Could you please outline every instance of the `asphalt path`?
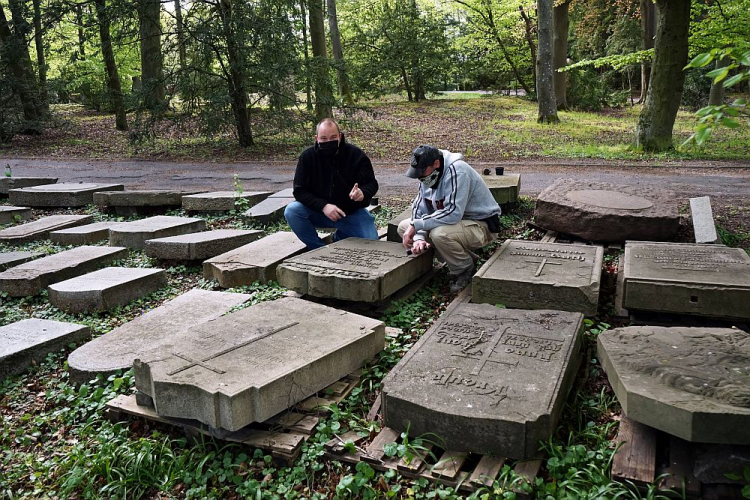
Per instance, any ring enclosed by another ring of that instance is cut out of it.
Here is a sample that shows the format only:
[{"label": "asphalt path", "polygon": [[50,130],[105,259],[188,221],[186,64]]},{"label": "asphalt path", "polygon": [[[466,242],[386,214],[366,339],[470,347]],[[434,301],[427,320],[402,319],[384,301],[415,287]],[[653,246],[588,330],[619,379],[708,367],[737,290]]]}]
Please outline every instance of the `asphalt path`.
[{"label": "asphalt path", "polygon": [[[13,176],[57,177],[60,182],[95,182],[122,183],[128,189],[221,190],[234,190],[233,179],[236,173],[245,191],[262,190],[277,191],[291,186],[295,164],[286,162],[192,163],[148,161],[117,161],[28,159],[0,158],[0,169],[10,163]],[[569,178],[623,184],[657,186],[673,190],[681,197],[688,197],[708,195],[728,200],[750,202],[750,162],[708,162],[654,165],[643,163],[611,162],[591,160],[516,160],[493,164],[473,164],[480,170],[500,165],[504,166],[506,173],[522,173],[522,194],[535,195],[559,178]],[[392,162],[375,162],[376,175],[380,184],[380,198],[411,196],[417,188],[416,181],[403,176],[408,164]]]}]

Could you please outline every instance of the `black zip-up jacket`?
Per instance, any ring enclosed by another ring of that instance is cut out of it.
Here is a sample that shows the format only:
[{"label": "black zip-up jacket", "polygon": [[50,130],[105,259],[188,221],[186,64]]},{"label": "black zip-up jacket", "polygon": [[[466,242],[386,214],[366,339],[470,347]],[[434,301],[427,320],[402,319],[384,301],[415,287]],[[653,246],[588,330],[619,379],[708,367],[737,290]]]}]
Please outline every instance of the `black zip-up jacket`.
[{"label": "black zip-up jacket", "polygon": [[[377,192],[379,186],[375,177],[371,161],[363,151],[356,146],[346,142],[343,134],[341,134],[341,142],[337,153],[333,156],[325,156],[319,152],[317,143],[303,152],[298,159],[293,185],[293,192],[295,199],[311,209],[322,212],[325,205],[329,203],[335,205],[348,214],[369,205],[372,198]],[[350,199],[349,195],[356,182],[364,195],[363,201],[357,202]]]}]

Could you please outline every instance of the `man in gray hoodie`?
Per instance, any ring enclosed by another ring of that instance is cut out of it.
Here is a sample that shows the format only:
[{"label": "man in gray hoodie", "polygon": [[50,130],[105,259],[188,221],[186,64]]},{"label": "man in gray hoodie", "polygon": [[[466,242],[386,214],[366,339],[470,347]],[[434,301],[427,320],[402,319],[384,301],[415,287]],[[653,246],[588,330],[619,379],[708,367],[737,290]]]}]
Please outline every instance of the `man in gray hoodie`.
[{"label": "man in gray hoodie", "polygon": [[412,205],[412,218],[402,221],[398,228],[404,247],[416,255],[423,253],[432,243],[445,261],[452,277],[451,292],[458,292],[470,284],[475,271],[476,257],[471,250],[480,248],[494,240],[494,233],[499,231],[500,208],[479,174],[464,161],[461,153],[453,153],[423,144],[415,149],[406,176],[420,180],[419,191]]}]

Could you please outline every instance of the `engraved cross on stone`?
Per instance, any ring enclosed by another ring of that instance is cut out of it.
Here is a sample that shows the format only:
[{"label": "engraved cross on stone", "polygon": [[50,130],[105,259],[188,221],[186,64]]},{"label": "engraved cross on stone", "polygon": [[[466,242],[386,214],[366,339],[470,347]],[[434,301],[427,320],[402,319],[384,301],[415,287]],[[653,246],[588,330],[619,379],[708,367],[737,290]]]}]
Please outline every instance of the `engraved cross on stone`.
[{"label": "engraved cross on stone", "polygon": [[299,322],[294,322],[257,336],[249,340],[223,350],[217,353],[211,355],[201,360],[192,359],[178,352],[171,353],[175,356],[190,363],[167,373],[168,376],[172,376],[195,366],[199,366],[219,374],[224,374],[226,371],[210,366],[207,362],[237,349],[241,348],[268,337],[283,330],[299,324]]},{"label": "engraved cross on stone", "polygon": [[504,364],[510,366],[517,366],[518,362],[513,363],[491,359],[492,354],[499,343],[502,337],[510,327],[507,327],[502,333],[498,335],[494,342],[491,346],[485,346],[482,350],[482,354],[479,356],[472,356],[471,353],[466,353],[452,354],[453,356],[462,357],[470,359],[475,359],[480,361],[471,372],[471,375],[478,376],[488,361],[500,364]]},{"label": "engraved cross on stone", "polygon": [[542,273],[545,266],[546,265],[562,265],[561,263],[549,262],[547,258],[543,258],[541,262],[537,261],[525,261],[531,263],[540,264],[536,271],[534,275],[535,277],[539,277]]}]

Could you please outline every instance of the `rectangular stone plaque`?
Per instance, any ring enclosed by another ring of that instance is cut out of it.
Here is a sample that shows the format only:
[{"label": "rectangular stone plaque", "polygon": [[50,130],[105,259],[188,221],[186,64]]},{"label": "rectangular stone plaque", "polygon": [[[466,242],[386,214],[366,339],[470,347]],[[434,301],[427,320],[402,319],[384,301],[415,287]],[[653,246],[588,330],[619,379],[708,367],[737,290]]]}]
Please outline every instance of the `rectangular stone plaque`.
[{"label": "rectangular stone plaque", "polygon": [[408,218],[411,218],[412,210],[410,207],[398,215],[390,220],[387,227],[387,235],[386,240],[392,242],[401,243],[402,241],[401,237],[398,234],[398,227],[400,223]]},{"label": "rectangular stone plaque", "polygon": [[89,223],[94,219],[89,215],[52,215],[30,222],[6,228],[0,232],[0,243],[23,243],[46,239],[52,231],[76,226]]},{"label": "rectangular stone plaque", "polygon": [[718,236],[714,220],[710,199],[707,195],[703,197],[690,198],[691,215],[693,223],[694,234],[696,243],[713,244],[721,243],[721,240]]},{"label": "rectangular stone plaque", "polygon": [[69,228],[50,232],[49,237],[51,241],[63,245],[73,245],[92,244],[109,239],[109,230],[125,223],[121,222],[114,222],[106,221]]},{"label": "rectangular stone plaque", "polygon": [[27,188],[13,189],[9,190],[9,199],[12,204],[33,207],[80,207],[93,203],[93,194],[98,191],[124,191],[124,185],[118,184],[74,183],[57,184],[39,185]]},{"label": "rectangular stone plaque", "polygon": [[127,257],[128,253],[126,248],[116,247],[82,246],[25,263],[12,268],[0,273],[0,291],[5,291],[12,297],[32,296],[40,292],[49,285],[93,271],[109,262]]},{"label": "rectangular stone plaque", "polygon": [[715,245],[711,246],[687,243],[660,243],[628,241],[625,248],[623,307],[627,309],[696,315],[730,319],[750,319],[750,257],[743,249]]},{"label": "rectangular stone plaque", "polygon": [[401,243],[355,238],[348,238],[286,260],[277,269],[278,280],[281,285],[301,293],[319,297],[368,302],[380,302],[429,271],[433,264],[433,249],[419,256],[407,255]]},{"label": "rectangular stone plaque", "polygon": [[183,197],[182,205],[185,210],[191,212],[223,212],[235,209],[235,202],[239,197],[247,201],[247,207],[254,206],[269,197],[273,193],[269,192],[246,192],[238,193],[235,191],[217,191],[191,195]]},{"label": "rectangular stone plaque", "polygon": [[220,229],[215,230],[156,239],[146,241],[146,254],[151,257],[167,260],[204,260],[227,252],[256,240],[264,235],[263,231],[257,230],[240,230]]},{"label": "rectangular stone plaque", "polygon": [[155,409],[160,416],[196,419],[212,427],[235,431],[255,422],[262,422],[287,409],[360,367],[383,349],[385,336],[383,322],[295,298],[284,298],[251,306],[173,336],[170,343],[142,354],[134,363],[136,387],[154,400]]},{"label": "rectangular stone plaque", "polygon": [[7,196],[10,189],[14,189],[34,186],[48,184],[53,184],[57,182],[57,178],[24,177],[23,177],[0,177],[0,196]]},{"label": "rectangular stone plaque", "polygon": [[276,269],[279,264],[286,259],[299,254],[305,250],[305,246],[292,232],[277,232],[258,240],[207,260],[203,264],[204,278],[216,280],[222,288],[231,288],[251,284],[256,281],[266,283],[271,280],[276,280]]},{"label": "rectangular stone plaque", "polygon": [[125,223],[110,229],[110,246],[122,246],[135,249],[144,249],[146,240],[186,234],[205,230],[206,226],[205,220],[198,218],[192,218],[168,216],[157,216]]},{"label": "rectangular stone plaque", "polygon": [[492,194],[497,203],[501,205],[518,202],[521,186],[521,174],[505,174],[503,175],[482,175],[482,178]]},{"label": "rectangular stone plaque", "polygon": [[196,191],[185,192],[169,190],[129,190],[127,191],[103,191],[94,193],[93,198],[94,204],[112,211],[121,216],[129,216],[139,214],[145,215],[150,214],[163,213],[170,209],[181,207],[183,195],[192,193]]},{"label": "rectangular stone plaque", "polygon": [[69,343],[85,340],[90,337],[90,328],[84,325],[39,319],[28,319],[0,327],[0,381],[8,376],[23,373],[34,361],[38,362],[43,360],[47,354],[54,352],[64,347]]},{"label": "rectangular stone plaque", "polygon": [[0,225],[5,224],[16,222],[16,220],[28,220],[31,216],[31,209],[26,207],[18,207],[14,206],[0,205]]},{"label": "rectangular stone plaque", "polygon": [[501,304],[511,308],[534,309],[551,309],[580,312],[593,317],[597,312],[603,256],[603,247],[513,240],[507,240],[495,254],[481,267],[472,280],[472,301],[477,303]]},{"label": "rectangular stone plaque", "polygon": [[539,441],[548,438],[554,431],[578,367],[583,315],[579,313],[545,310],[534,311],[501,309],[485,304],[454,303],[413,347],[387,376],[383,384],[383,416],[385,425],[400,431],[409,430],[411,437],[433,432],[440,446],[446,449],[521,459],[537,457]]}]

